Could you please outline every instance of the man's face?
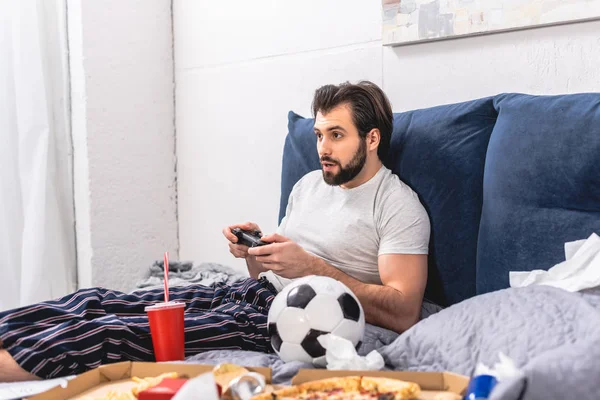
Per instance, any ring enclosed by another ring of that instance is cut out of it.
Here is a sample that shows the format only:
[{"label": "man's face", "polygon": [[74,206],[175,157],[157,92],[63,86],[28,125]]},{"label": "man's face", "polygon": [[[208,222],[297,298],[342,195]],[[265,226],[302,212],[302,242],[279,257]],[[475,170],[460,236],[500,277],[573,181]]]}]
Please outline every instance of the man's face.
[{"label": "man's face", "polygon": [[317,137],[317,148],[323,171],[323,178],[328,185],[343,185],[356,177],[364,167],[367,155],[365,139],[361,139],[352,119],[351,112],[348,106],[340,105],[326,114],[318,112],[315,119],[314,130]]}]

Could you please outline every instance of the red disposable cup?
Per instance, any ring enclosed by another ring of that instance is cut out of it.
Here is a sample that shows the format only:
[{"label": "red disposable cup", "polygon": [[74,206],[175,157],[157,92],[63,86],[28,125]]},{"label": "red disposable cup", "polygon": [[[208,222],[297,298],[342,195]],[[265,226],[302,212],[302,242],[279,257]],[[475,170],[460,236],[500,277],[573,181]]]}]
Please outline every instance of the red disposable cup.
[{"label": "red disposable cup", "polygon": [[184,313],[185,303],[169,302],[146,307],[145,310],[148,314],[150,329],[156,362],[167,361],[177,361],[184,360],[185,355],[184,332]]}]

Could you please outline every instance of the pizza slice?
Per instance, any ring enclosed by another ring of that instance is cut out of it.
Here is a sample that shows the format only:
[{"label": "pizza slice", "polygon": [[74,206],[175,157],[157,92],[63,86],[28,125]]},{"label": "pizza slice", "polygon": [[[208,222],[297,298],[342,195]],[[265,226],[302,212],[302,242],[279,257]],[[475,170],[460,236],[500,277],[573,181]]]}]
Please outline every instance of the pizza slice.
[{"label": "pizza slice", "polygon": [[420,393],[420,387],[416,383],[387,378],[364,377],[356,376],[349,376],[347,377],[332,378],[308,382],[298,385],[253,397],[252,400],[415,400]]}]

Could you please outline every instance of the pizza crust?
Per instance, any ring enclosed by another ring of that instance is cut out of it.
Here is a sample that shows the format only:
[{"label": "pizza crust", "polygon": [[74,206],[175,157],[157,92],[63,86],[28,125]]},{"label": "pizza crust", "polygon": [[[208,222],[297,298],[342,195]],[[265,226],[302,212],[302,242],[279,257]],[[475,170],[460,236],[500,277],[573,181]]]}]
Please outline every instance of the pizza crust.
[{"label": "pizza crust", "polygon": [[252,397],[251,400],[266,400],[281,399],[285,397],[294,398],[299,395],[299,391],[297,386],[291,386],[267,393],[263,393],[259,395]]},{"label": "pizza crust", "polygon": [[420,393],[420,386],[413,382],[409,382],[400,380],[381,377],[363,377],[361,381],[361,389],[369,391],[375,391],[379,393],[393,393],[396,395],[395,400],[409,400],[416,399]]},{"label": "pizza crust", "polygon": [[331,378],[303,383],[298,386],[300,393],[320,392],[324,392],[338,389],[342,389],[344,392],[359,391],[360,387],[361,377],[357,376],[349,376],[347,377],[341,377]]}]

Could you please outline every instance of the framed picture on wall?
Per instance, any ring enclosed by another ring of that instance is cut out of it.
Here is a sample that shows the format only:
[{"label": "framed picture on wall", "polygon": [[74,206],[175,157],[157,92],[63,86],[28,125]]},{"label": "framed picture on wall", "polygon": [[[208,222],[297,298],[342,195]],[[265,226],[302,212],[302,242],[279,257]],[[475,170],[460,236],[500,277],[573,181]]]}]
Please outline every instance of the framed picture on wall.
[{"label": "framed picture on wall", "polygon": [[499,32],[590,20],[600,19],[600,0],[382,0],[383,32],[383,45],[393,46]]}]

